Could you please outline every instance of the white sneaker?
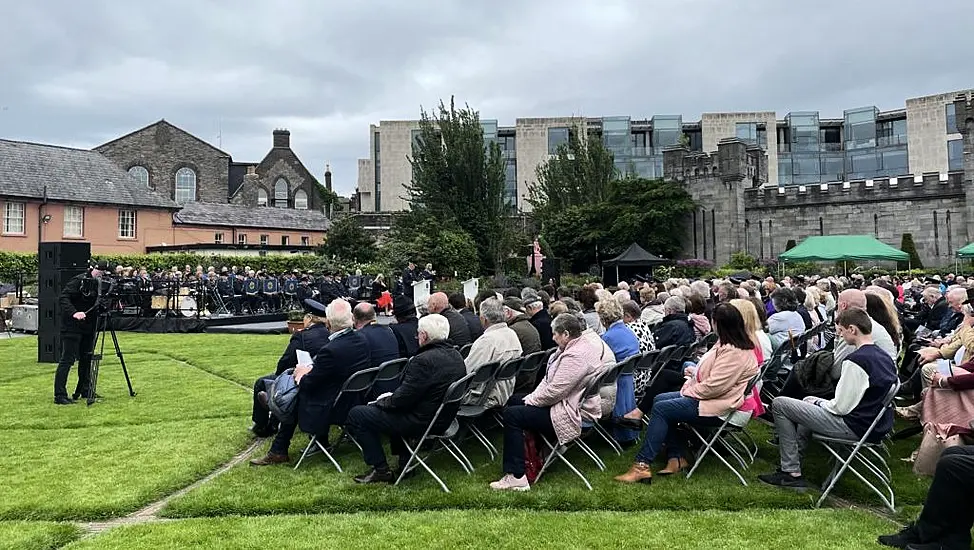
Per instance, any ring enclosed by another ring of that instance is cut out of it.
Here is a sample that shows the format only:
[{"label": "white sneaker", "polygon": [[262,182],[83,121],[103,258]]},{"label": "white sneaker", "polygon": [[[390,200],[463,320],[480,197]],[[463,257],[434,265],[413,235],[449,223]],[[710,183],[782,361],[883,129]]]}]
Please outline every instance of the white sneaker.
[{"label": "white sneaker", "polygon": [[501,490],[526,491],[530,491],[530,485],[526,476],[516,477],[511,474],[507,474],[498,481],[490,483],[490,488],[494,490]]}]

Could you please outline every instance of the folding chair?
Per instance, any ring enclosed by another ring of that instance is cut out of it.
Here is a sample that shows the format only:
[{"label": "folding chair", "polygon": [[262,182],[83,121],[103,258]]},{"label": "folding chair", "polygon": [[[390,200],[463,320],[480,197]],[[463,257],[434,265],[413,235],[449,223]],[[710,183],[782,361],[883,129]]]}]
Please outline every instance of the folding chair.
[{"label": "folding chair", "polygon": [[[744,428],[750,419],[749,413],[744,413],[738,410],[726,417],[718,427],[709,427],[697,426],[691,423],[682,423],[704,446],[698,454],[696,459],[686,478],[690,478],[708,453],[712,454],[734,473],[743,485],[747,487],[747,482],[738,470],[714,448],[718,442],[740,465],[742,470],[748,469],[749,465],[734,446],[732,440],[742,446],[752,461],[757,452],[755,447],[754,453],[736,436],[736,432],[744,432]],[[755,385],[760,382],[760,372],[748,382],[744,394],[745,398],[751,394]],[[739,418],[743,415],[747,419],[735,421],[735,417]],[[701,431],[706,432],[712,429],[706,438]]]},{"label": "folding chair", "polygon": [[[885,449],[884,442],[870,442],[869,439],[878,423],[888,411],[892,415],[891,407],[893,399],[898,391],[900,384],[897,379],[891,386],[883,401],[883,406],[863,436],[858,440],[835,438],[813,433],[812,438],[820,443],[832,456],[834,466],[825,482],[825,488],[815,507],[820,507],[839,479],[848,470],[877,494],[890,511],[895,512],[895,498],[891,483],[891,471],[884,457],[877,449]],[[877,480],[883,491],[868,480],[864,474],[871,474]],[[865,468],[865,472],[858,471],[853,461]],[[888,491],[889,499],[885,498]],[[845,456],[842,451],[846,451]]]},{"label": "folding chair", "polygon": [[[408,365],[409,358],[400,358],[381,363],[378,367],[378,372],[373,383],[371,390],[376,390],[387,389],[384,384],[392,382],[398,382],[402,377]],[[372,397],[377,397],[374,391]]]},{"label": "folding chair", "polygon": [[[474,403],[461,405],[457,413],[457,421],[469,430],[474,436],[487,450],[492,461],[497,452],[496,448],[475,425],[475,421],[483,416],[487,411],[486,403],[491,392],[495,386],[497,374],[502,368],[501,363],[496,361],[484,364],[478,367],[473,373],[465,399],[470,396],[474,388],[482,387],[482,392],[477,398]],[[517,363],[507,368],[516,372]],[[512,361],[507,361],[504,366],[512,365]]]},{"label": "folding chair", "polygon": [[393,485],[398,485],[407,473],[415,469],[417,464],[427,471],[439,484],[445,492],[450,492],[447,486],[426,462],[430,454],[423,458],[419,454],[424,443],[428,441],[436,441],[456,460],[457,460],[468,474],[472,472],[473,468],[469,461],[456,445],[452,438],[459,432],[459,425],[455,416],[446,430],[440,434],[432,434],[432,429],[446,408],[458,405],[467,393],[471,381],[476,373],[471,373],[450,385],[445,393],[441,403],[425,431],[413,446],[404,438],[404,445],[411,455]]},{"label": "folding chair", "polygon": [[654,350],[642,354],[636,363],[634,369],[634,389],[637,400],[643,396],[647,387],[653,378],[653,370],[658,361],[660,351]]},{"label": "folding chair", "polygon": [[469,355],[470,350],[472,347],[472,343],[463,346],[459,348],[459,351],[461,355],[465,360],[468,355]]},{"label": "folding chair", "polygon": [[658,350],[657,360],[654,366],[653,364],[654,373],[646,387],[651,386],[661,372],[671,360],[679,348],[675,345],[670,345]]},{"label": "folding chair", "polygon": [[[610,388],[616,386],[619,377],[628,374],[632,374],[635,367],[636,362],[640,359],[640,355],[634,355],[621,362],[620,362],[603,374],[597,385],[598,389],[605,388]],[[585,418],[583,415],[583,420],[587,420],[591,422],[593,431],[609,444],[611,448],[615,451],[617,455],[621,455],[623,450],[621,445],[617,442],[610,432],[595,419]],[[604,466],[604,461],[600,460]]]},{"label": "folding chair", "polygon": [[537,373],[541,370],[542,364],[546,366],[548,357],[552,354],[552,350],[544,350],[529,354],[523,357],[523,361],[516,376],[517,381],[515,391],[516,394],[518,389],[526,389],[535,387]]},{"label": "folding chair", "polygon": [[[573,447],[577,446],[596,463],[601,470],[605,471],[605,465],[601,460],[582,439],[582,435],[560,446],[556,440],[553,444],[544,434],[538,434],[550,450],[535,481],[537,483],[555,460],[561,460],[582,480],[590,491],[594,489],[581,471],[570,462],[565,455]],[[582,395],[580,404],[597,394],[600,387],[607,377],[617,377],[618,369],[614,368],[591,381],[587,389]]]},{"label": "folding chair", "polygon": [[[372,387],[376,375],[379,371],[381,367],[375,367],[356,372],[346,380],[334,401],[336,406],[344,397],[346,399],[356,394],[365,395]],[[325,446],[321,444],[317,434],[312,434],[311,438],[294,468],[296,470],[315,446],[329,459],[339,472],[342,472],[342,468]],[[342,434],[339,439],[340,441],[342,437],[349,437],[342,427]]]}]

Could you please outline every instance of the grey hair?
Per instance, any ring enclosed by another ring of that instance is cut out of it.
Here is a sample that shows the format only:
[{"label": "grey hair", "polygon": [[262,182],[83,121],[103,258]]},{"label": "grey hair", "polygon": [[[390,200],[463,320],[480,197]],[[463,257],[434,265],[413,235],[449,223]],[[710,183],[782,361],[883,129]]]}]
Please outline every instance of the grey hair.
[{"label": "grey hair", "polygon": [[449,322],[445,317],[439,314],[428,314],[419,319],[417,330],[426,333],[429,341],[437,341],[446,340],[449,336],[450,329]]},{"label": "grey hair", "polygon": [[686,304],[683,298],[679,296],[669,296],[664,303],[664,311],[675,313],[685,313],[686,308]]},{"label": "grey hair", "polygon": [[704,281],[698,280],[691,283],[690,286],[693,292],[706,300],[706,299],[710,298],[711,293],[710,286]]},{"label": "grey hair", "polygon": [[568,313],[564,313],[559,315],[553,320],[551,325],[553,333],[567,334],[570,339],[578,338],[582,333],[586,325],[583,320],[581,320],[575,315]]},{"label": "grey hair", "polygon": [[351,307],[349,303],[342,299],[335,299],[326,306],[326,317],[329,323],[331,331],[334,332],[348,328],[353,327],[353,319]]},{"label": "grey hair", "polygon": [[934,286],[928,286],[922,291],[922,295],[933,298],[934,297],[938,298],[942,295],[939,288]]},{"label": "grey hair", "polygon": [[486,320],[491,325],[506,323],[506,317],[503,304],[501,301],[495,298],[487,298],[480,303],[480,316]]}]

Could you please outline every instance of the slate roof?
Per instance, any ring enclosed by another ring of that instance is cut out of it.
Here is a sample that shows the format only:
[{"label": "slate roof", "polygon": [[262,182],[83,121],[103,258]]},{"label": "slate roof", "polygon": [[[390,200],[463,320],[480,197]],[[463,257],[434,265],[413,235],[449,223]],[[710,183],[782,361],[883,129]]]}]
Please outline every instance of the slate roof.
[{"label": "slate roof", "polygon": [[321,211],[263,207],[240,206],[230,204],[193,202],[186,205],[172,216],[176,224],[219,226],[230,226],[250,228],[283,229],[311,231],[327,231],[331,223]]},{"label": "slate roof", "polygon": [[0,140],[0,196],[42,199],[45,195],[49,200],[114,205],[178,209],[178,205],[171,200],[148,189],[109,159],[96,151],[9,140]]},{"label": "slate roof", "polygon": [[160,120],[102,144],[94,149],[98,149],[122,140],[158,125],[166,125],[171,129],[181,133],[196,141],[206,147],[224,156],[231,158],[230,154],[189,132],[179,127],[164,119]]}]

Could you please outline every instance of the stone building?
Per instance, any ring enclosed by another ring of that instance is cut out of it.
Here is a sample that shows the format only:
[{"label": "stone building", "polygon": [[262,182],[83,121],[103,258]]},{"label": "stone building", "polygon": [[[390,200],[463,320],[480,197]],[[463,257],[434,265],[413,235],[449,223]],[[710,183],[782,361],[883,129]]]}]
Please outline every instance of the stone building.
[{"label": "stone building", "polygon": [[[928,266],[950,265],[957,249],[974,240],[974,195],[969,190],[974,172],[974,111],[969,93],[955,96],[949,111],[956,115],[956,128],[962,148],[963,165],[954,164],[949,170],[935,170],[888,176],[793,186],[768,186],[768,156],[760,146],[733,137],[720,140],[714,153],[695,152],[684,146],[674,146],[664,150],[664,178],[683,182],[699,206],[687,223],[684,256],[708,259],[718,264],[726,263],[734,252],[743,251],[759,258],[772,258],[785,251],[788,241],[819,235],[869,234],[898,248],[904,233],[912,233],[921,261]],[[933,163],[927,167],[938,168],[941,164]]]},{"label": "stone building", "polygon": [[[271,149],[260,163],[234,162],[231,155],[163,119],[150,125],[97,147],[96,151],[111,159],[150,189],[180,204],[195,202],[232,204],[242,206],[269,206],[322,212],[322,203],[317,188],[318,182],[290,147],[290,132],[286,130],[273,130]],[[325,187],[331,188],[331,174],[329,170],[325,175]]]}]

